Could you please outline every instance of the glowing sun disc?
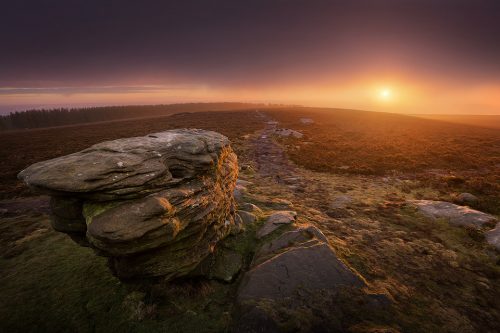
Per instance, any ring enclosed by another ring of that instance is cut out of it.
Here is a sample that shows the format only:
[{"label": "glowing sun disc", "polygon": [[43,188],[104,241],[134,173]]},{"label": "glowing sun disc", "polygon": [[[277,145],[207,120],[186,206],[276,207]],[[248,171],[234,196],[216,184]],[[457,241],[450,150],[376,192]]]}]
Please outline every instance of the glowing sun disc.
[{"label": "glowing sun disc", "polygon": [[387,99],[391,97],[391,90],[387,88],[386,88],[384,89],[383,89],[379,92],[379,96],[383,99]]},{"label": "glowing sun disc", "polygon": [[387,88],[386,88],[379,90],[378,96],[381,100],[386,101],[390,100],[392,96],[392,92],[391,89]]}]

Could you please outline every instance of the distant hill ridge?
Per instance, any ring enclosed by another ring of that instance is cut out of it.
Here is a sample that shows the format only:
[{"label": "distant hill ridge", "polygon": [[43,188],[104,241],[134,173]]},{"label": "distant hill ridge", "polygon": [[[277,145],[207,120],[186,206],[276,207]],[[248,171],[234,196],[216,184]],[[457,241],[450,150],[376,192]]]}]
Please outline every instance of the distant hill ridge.
[{"label": "distant hill ridge", "polygon": [[426,119],[443,121],[451,123],[470,125],[488,128],[500,129],[500,115],[458,115],[450,114],[452,115],[440,114],[420,114],[415,116]]},{"label": "distant hill ridge", "polygon": [[230,110],[238,110],[259,107],[258,108],[284,106],[276,104],[260,104],[228,102],[222,102],[220,103],[193,103],[150,105],[107,106],[97,107],[73,108],[43,109],[38,109],[23,111],[17,111],[4,116],[0,116],[0,131],[40,128],[60,126],[105,121],[132,118],[147,117],[164,116],[182,112],[219,111]]}]

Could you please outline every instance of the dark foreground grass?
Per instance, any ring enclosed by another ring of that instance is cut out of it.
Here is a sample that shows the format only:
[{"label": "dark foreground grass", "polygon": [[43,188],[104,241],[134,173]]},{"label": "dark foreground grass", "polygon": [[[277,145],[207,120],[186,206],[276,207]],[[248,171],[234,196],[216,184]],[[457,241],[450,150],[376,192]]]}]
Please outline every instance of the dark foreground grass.
[{"label": "dark foreground grass", "polygon": [[[154,289],[121,284],[109,271],[105,258],[96,256],[91,249],[81,247],[75,244],[65,235],[48,230],[26,243],[22,252],[12,257],[0,259],[0,296],[0,332],[194,332],[223,332],[229,324],[231,304],[227,299],[227,293],[232,292],[228,286],[214,281],[200,283],[189,281],[162,289],[161,295],[152,293]],[[39,216],[34,218],[40,220]]]},{"label": "dark foreground grass", "polygon": [[91,331],[95,328],[105,329],[114,327],[118,328],[126,322],[126,316],[120,306],[126,294],[125,290],[107,271],[105,259],[96,257],[90,249],[78,247],[62,234],[49,232],[43,236],[31,241],[27,249],[17,256],[8,259],[2,258],[0,262],[2,273],[0,284],[2,299],[0,311],[2,330],[6,332],[34,332]]}]

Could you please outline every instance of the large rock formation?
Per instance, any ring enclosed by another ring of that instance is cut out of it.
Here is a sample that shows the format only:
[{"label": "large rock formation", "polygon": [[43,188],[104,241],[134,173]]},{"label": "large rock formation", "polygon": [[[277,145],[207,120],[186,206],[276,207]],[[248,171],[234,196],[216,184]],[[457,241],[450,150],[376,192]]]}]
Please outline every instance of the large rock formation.
[{"label": "large rock formation", "polygon": [[224,136],[215,132],[192,129],[182,129],[156,133],[141,137],[122,139],[100,143],[76,153],[35,164],[20,172],[20,176],[33,190],[51,195],[52,226],[57,230],[68,234],[79,243],[90,246],[101,255],[109,257],[111,269],[121,279],[163,276],[168,279],[188,274],[210,253],[216,243],[227,235],[234,224],[235,211],[233,193],[237,177],[237,158],[231,149],[229,140]]}]

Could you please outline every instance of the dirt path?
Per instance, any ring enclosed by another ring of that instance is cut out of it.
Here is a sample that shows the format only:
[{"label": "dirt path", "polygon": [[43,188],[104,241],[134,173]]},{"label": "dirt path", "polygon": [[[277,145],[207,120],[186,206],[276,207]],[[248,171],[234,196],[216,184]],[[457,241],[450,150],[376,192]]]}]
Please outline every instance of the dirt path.
[{"label": "dirt path", "polygon": [[254,166],[256,171],[255,182],[261,193],[270,193],[274,192],[280,197],[288,199],[307,208],[313,208],[327,214],[333,206],[341,204],[338,200],[345,201],[350,199],[352,208],[356,208],[361,211],[368,207],[374,207],[387,200],[403,200],[407,197],[413,200],[413,197],[402,191],[403,180],[395,177],[387,176],[383,177],[377,176],[325,173],[308,170],[296,165],[289,160],[284,148],[275,139],[277,130],[281,125],[264,112],[258,112],[258,116],[262,119],[264,126],[263,130],[257,132],[248,139],[246,161]]},{"label": "dirt path", "polygon": [[264,123],[264,129],[256,133],[249,140],[247,157],[256,169],[256,184],[260,189],[262,193],[272,193],[274,189],[280,198],[285,198],[302,205],[317,209],[325,209],[331,196],[327,187],[324,186],[324,177],[317,177],[316,173],[311,172],[296,165],[288,159],[283,147],[275,141],[276,129],[279,128],[279,123],[266,114],[258,111],[258,115]]},{"label": "dirt path", "polygon": [[297,176],[298,168],[289,161],[282,147],[275,143],[272,138],[278,125],[278,123],[265,114],[259,113],[265,123],[265,128],[254,138],[250,142],[252,154],[251,155],[251,159],[256,163],[257,169],[261,176],[274,178],[278,182],[287,178]]}]

